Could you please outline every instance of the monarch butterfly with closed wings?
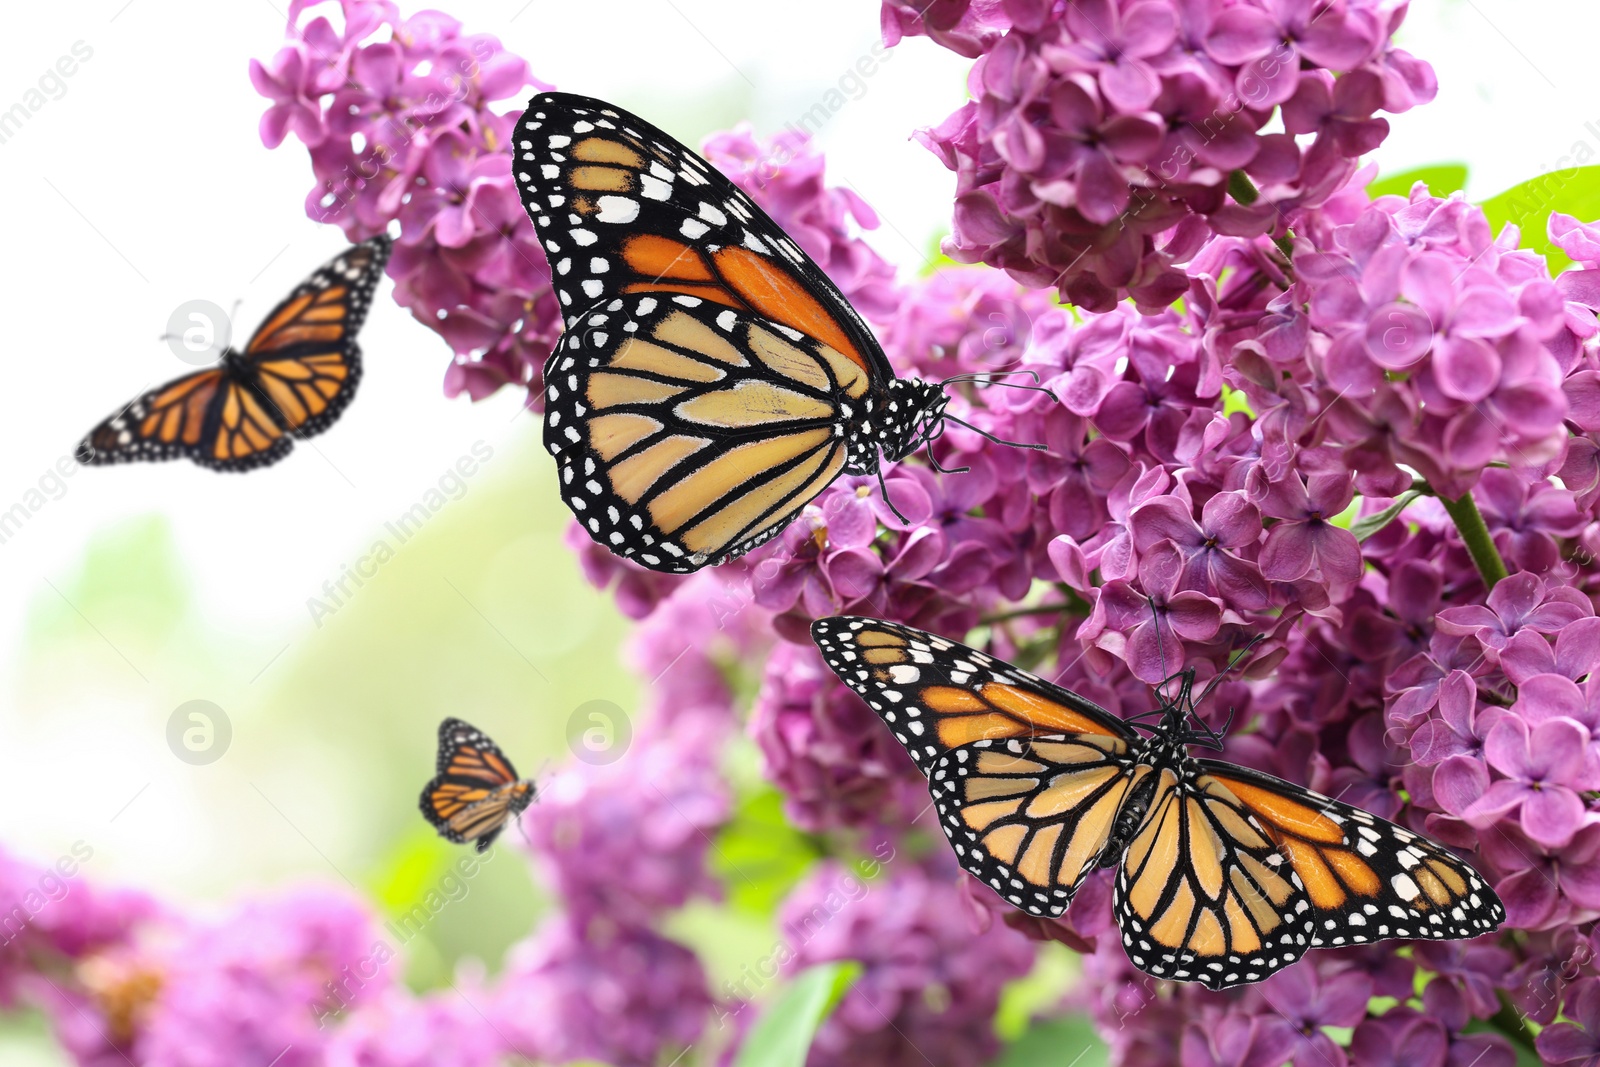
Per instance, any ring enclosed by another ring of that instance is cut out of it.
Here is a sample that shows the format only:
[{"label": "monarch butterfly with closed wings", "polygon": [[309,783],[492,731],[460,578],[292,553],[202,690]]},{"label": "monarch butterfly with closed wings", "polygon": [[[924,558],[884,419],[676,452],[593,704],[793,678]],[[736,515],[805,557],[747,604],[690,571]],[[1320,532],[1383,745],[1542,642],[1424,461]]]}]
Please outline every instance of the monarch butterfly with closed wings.
[{"label": "monarch butterfly with closed wings", "polygon": [[1353,945],[1390,938],[1455,939],[1490,933],[1506,918],[1500,899],[1472,868],[1439,845],[1387,820],[1260,772],[1187,754],[1190,743],[1219,749],[1220,737],[1193,717],[1193,667],[1173,676],[1179,694],[1145,715],[1124,721],[1081,696],[961,644],[905,626],[858,617],[831,617],[814,622],[811,634],[830,668],[869,703],[927,776],[940,823],[965,868],[1011,904],[1037,917],[1061,916],[1086,876],[1098,868],[1117,867],[1112,904],[1126,952],[1135,965],[1153,977],[1197,981],[1214,990],[1261,980],[1299,959],[1309,948]]},{"label": "monarch butterfly with closed wings", "polygon": [[545,366],[545,445],[556,458],[562,495],[593,540],[653,570],[686,573],[735,558],[775,535],[840,474],[873,475],[938,437],[947,418],[944,384],[898,378],[866,324],[817,265],[744,192],[686,147],[652,125],[614,105],[566,93],[539,93],[516,127],[513,169],[525,207],[547,253],[566,330]]},{"label": "monarch butterfly with closed wings", "polygon": [[307,438],[328,429],[350,401],[361,376],[360,351],[355,341],[390,250],[390,238],[380,235],[345,250],[310,275],[266,317],[242,352],[228,348],[217,365],[180,377],[142,395],[91,431],[76,450],[80,462],[99,465],[140,460],[157,461],[186,457],[203,466],[222,471],[242,471],[275,463],[290,451],[293,438]]},{"label": "monarch butterfly with closed wings", "polygon": [[533,780],[519,778],[513,765],[494,742],[474,727],[458,718],[447,718],[440,723],[436,777],[421,791],[420,810],[441,836],[455,843],[476,842],[476,851],[485,852],[506,825],[530,805],[538,794]]}]

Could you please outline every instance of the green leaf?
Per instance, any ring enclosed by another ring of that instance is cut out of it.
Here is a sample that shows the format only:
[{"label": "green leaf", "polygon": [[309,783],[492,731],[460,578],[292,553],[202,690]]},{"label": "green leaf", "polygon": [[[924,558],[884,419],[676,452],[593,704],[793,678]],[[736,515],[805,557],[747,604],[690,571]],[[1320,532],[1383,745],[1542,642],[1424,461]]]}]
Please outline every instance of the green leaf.
[{"label": "green leaf", "polygon": [[1395,499],[1391,505],[1377,513],[1363,517],[1353,522],[1349,528],[1359,542],[1364,542],[1397,518],[1403,510],[1423,494],[1420,490],[1408,490]]},{"label": "green leaf", "polygon": [[1057,942],[1046,942],[1039,945],[1033,969],[1027,975],[1004,985],[995,1019],[995,1030],[1003,1041],[1013,1041],[1026,1033],[1038,1017],[1055,1011],[1060,1003],[1062,989],[1072,986],[1081,975],[1081,956]]},{"label": "green leaf", "polygon": [[721,829],[711,854],[714,871],[725,886],[728,900],[735,908],[763,916],[770,915],[820,853],[813,841],[792,827],[784,817],[782,794],[769,785],[742,801],[733,818]]},{"label": "green leaf", "polygon": [[1007,1046],[990,1067],[1107,1067],[1110,1051],[1095,1031],[1089,1019],[1081,1015],[1066,1015],[1039,1021],[1021,1037]]},{"label": "green leaf", "polygon": [[1368,186],[1368,195],[1374,199],[1384,195],[1408,196],[1413,185],[1418,181],[1424,182],[1432,195],[1442,197],[1465,188],[1468,176],[1468,167],[1458,163],[1443,163],[1414,168],[1388,175],[1381,176]]},{"label": "green leaf", "polygon": [[957,262],[943,252],[942,243],[947,234],[941,231],[933,233],[926,246],[925,257],[926,261],[919,274],[924,277],[929,276],[944,268],[960,266]]},{"label": "green leaf", "polygon": [[809,968],[799,973],[755,1022],[740,1049],[734,1067],[803,1067],[816,1030],[831,1013],[862,971],[858,961],[838,961]]},{"label": "green leaf", "polygon": [[1554,171],[1520,184],[1481,203],[1493,233],[1497,233],[1508,221],[1521,229],[1521,247],[1538,252],[1546,258],[1554,275],[1572,262],[1548,239],[1548,219],[1553,210],[1572,215],[1583,221],[1592,221],[1600,217],[1600,166],[1586,166]]}]

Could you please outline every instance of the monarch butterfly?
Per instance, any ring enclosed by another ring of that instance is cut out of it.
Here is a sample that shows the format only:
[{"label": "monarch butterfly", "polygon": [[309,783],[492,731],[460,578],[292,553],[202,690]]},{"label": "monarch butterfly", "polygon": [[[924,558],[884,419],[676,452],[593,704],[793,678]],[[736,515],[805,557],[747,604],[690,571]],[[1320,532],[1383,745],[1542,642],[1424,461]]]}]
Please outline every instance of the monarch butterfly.
[{"label": "monarch butterfly", "polygon": [[683,573],[732,560],[774,536],[840,474],[873,475],[938,437],[948,416],[944,384],[897,377],[868,327],[826,275],[743,191],[674,138],[617,106],[569,93],[540,93],[531,100],[516,129],[513,168],[525,207],[546,250],[566,329],[545,366],[545,444],[557,461],[562,496],[594,541],[653,570]]},{"label": "monarch butterfly", "polygon": [[436,777],[421,791],[420,810],[441,836],[457,844],[476,840],[476,851],[485,852],[506,825],[536,799],[536,785],[531,779],[519,779],[515,768],[497,745],[479,730],[457,718],[445,718],[440,724]]},{"label": "monarch butterfly", "polygon": [[80,463],[99,465],[139,460],[158,461],[186,456],[200,465],[221,471],[242,471],[275,463],[290,451],[293,437],[307,438],[328,429],[351,399],[362,374],[356,339],[390,250],[390,238],[380,235],[345,250],[311,274],[266,317],[242,352],[228,348],[217,365],[173,380],[137,398],[91,431],[75,451]]},{"label": "monarch butterfly", "polygon": [[[1472,868],[1434,842],[1381,818],[1263,773],[1187,754],[1190,743],[1219,749],[1219,735],[1194,724],[1193,668],[1176,674],[1177,696],[1134,720],[1123,720],[1075,693],[946,638],[887,622],[844,616],[816,620],[811,633],[828,666],[873,707],[928,779],[941,826],[965,868],[1011,904],[1035,916],[1060,916],[1089,872],[1117,866],[1112,905],[1128,957],[1153,977],[1197,981],[1214,990],[1262,980],[1299,959],[1309,948],[1352,945],[1390,938],[1458,939],[1489,933],[1506,918],[1500,899]],[[1150,737],[1136,733],[1135,721],[1159,715]]]}]

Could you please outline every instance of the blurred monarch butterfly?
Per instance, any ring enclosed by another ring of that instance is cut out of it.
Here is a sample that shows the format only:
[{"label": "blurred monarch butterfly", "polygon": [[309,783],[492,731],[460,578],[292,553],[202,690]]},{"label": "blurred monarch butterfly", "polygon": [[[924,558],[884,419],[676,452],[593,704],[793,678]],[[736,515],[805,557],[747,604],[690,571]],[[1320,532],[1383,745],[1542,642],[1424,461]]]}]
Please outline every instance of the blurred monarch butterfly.
[{"label": "blurred monarch butterfly", "polygon": [[881,476],[881,463],[898,461],[938,437],[947,418],[944,384],[898,378],[866,324],[817,265],[744,192],[671,136],[617,106],[569,93],[541,93],[533,98],[516,128],[513,167],[524,205],[546,250],[567,330],[545,365],[545,445],[556,458],[563,497],[594,541],[653,570],[684,573],[731,560],[773,537],[841,473]]},{"label": "blurred monarch butterfly", "polygon": [[813,622],[812,636],[831,669],[871,705],[928,778],[938,817],[964,868],[1013,905],[1035,916],[1059,917],[1088,873],[1116,866],[1113,907],[1126,952],[1136,966],[1154,977],[1197,981],[1214,990],[1261,980],[1299,959],[1310,948],[1360,944],[1389,938],[1458,939],[1489,933],[1506,918],[1500,899],[1475,871],[1443,847],[1398,825],[1266,774],[1187,754],[1189,744],[1220,749],[1220,736],[1194,719],[1193,668],[1173,676],[1179,692],[1152,711],[1126,721],[1070,691],[953,641],[904,626],[858,617],[830,617]]},{"label": "blurred monarch butterfly", "polygon": [[200,465],[223,471],[242,471],[275,463],[291,450],[293,437],[308,438],[329,428],[352,398],[362,372],[356,339],[390,250],[390,238],[380,235],[345,250],[303,281],[266,317],[242,352],[229,348],[216,366],[177,378],[143,395],[97,426],[79,445],[76,454],[81,463],[99,465],[141,460],[158,461],[187,456]]},{"label": "blurred monarch butterfly", "polygon": [[420,798],[420,810],[441,836],[455,843],[476,842],[476,851],[485,852],[505,826],[536,799],[536,784],[530,779],[519,779],[515,768],[495,743],[480,731],[460,719],[447,718],[440,723],[436,776],[424,789]]}]

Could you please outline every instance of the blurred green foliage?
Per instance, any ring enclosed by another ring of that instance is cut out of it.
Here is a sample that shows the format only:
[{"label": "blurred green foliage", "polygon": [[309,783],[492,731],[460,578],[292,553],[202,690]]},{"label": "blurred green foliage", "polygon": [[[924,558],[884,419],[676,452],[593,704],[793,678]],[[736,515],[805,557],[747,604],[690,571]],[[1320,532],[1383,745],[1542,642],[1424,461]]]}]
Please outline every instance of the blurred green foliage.
[{"label": "blurred green foliage", "polygon": [[1416,182],[1422,181],[1434,197],[1445,197],[1466,187],[1469,171],[1465,165],[1457,163],[1441,163],[1406,170],[1381,176],[1368,187],[1368,195],[1373,198],[1386,195],[1408,196]]},{"label": "blurred green foliage", "polygon": [[1553,210],[1571,215],[1584,222],[1600,220],[1600,165],[1568,168],[1548,173],[1519,184],[1483,202],[1482,206],[1493,232],[1497,233],[1504,224],[1514,224],[1521,229],[1521,247],[1538,252],[1548,260],[1552,274],[1557,273],[1573,262],[1549,241],[1548,221]]}]

